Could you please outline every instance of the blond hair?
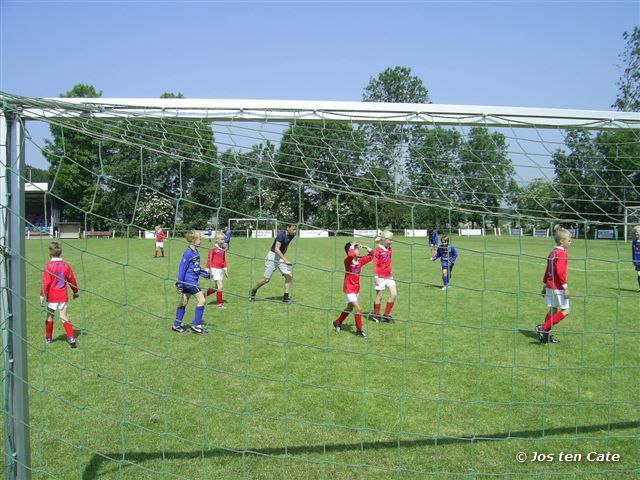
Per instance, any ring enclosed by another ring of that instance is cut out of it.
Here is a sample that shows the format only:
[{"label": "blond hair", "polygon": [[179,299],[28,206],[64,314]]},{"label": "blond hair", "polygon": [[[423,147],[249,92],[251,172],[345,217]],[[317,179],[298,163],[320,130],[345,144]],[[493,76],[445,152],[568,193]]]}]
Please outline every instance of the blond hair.
[{"label": "blond hair", "polygon": [[380,242],[384,240],[392,240],[393,238],[393,233],[389,230],[384,230],[378,234],[375,239],[376,243]]},{"label": "blond hair", "polygon": [[191,230],[186,233],[186,237],[187,241],[191,244],[198,238],[202,238],[201,237],[200,233],[194,230]]},{"label": "blond hair", "polygon": [[640,232],[640,225],[636,225],[633,229],[633,231],[637,233]]},{"label": "blond hair", "polygon": [[571,234],[568,230],[560,226],[556,226],[553,233],[555,242],[557,243],[561,241],[559,240],[566,239],[571,239],[572,235]]}]

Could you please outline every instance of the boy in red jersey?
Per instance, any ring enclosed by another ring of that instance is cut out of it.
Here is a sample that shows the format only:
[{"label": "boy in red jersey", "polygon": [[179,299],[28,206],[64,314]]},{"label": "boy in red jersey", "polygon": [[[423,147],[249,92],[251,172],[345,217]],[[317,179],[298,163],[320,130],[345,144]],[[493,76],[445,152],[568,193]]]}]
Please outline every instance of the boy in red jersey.
[{"label": "boy in red jersey", "polygon": [[158,258],[158,249],[160,249],[162,258],[164,255],[164,240],[167,236],[162,229],[163,228],[159,225],[155,227],[155,237],[156,241],[154,258]]},{"label": "boy in red jersey", "polygon": [[[223,278],[228,278],[228,272],[226,259],[225,236],[222,232],[217,232],[215,235],[215,243],[213,248],[208,251],[206,266],[207,270],[216,284],[217,308],[224,309],[225,307],[223,303]],[[208,289],[207,295],[211,294]]]},{"label": "boy in red jersey", "polygon": [[[374,301],[374,310],[373,319],[377,324],[381,321],[394,323],[393,318],[390,314],[397,296],[396,283],[393,277],[391,269],[391,264],[393,233],[385,229],[376,239],[378,245],[374,254],[374,278],[376,294]],[[380,316],[380,306],[383,294],[385,289],[389,289],[390,295],[385,308],[384,314]]]},{"label": "boy in red jersey", "polygon": [[567,316],[570,312],[570,294],[567,283],[568,257],[567,250],[572,242],[571,235],[569,231],[561,227],[554,228],[554,238],[556,242],[555,248],[548,256],[547,265],[543,279],[544,284],[541,292],[549,309],[544,323],[536,326],[535,329],[541,343],[558,343],[557,338],[549,333],[553,325],[557,324]]},{"label": "boy in red jersey", "polygon": [[361,246],[369,251],[367,256],[359,256],[359,252],[360,244],[353,242],[348,242],[345,246],[345,251],[348,256],[344,259],[345,271],[343,290],[346,296],[347,302],[347,306],[339,316],[333,323],[334,328],[336,332],[340,332],[342,323],[352,310],[354,310],[356,329],[356,335],[363,338],[367,338],[362,329],[362,309],[359,304],[358,299],[360,288],[360,273],[362,267],[373,260],[373,252],[368,246]]},{"label": "boy in red jersey", "polygon": [[78,290],[77,283],[71,268],[66,262],[61,259],[62,248],[59,243],[54,241],[49,244],[49,253],[50,261],[46,264],[42,277],[42,283],[40,295],[40,304],[42,308],[46,300],[48,312],[45,323],[45,341],[48,345],[54,341],[52,337],[54,325],[53,322],[56,311],[58,311],[66,333],[68,342],[71,348],[76,348],[77,344],[72,326],[69,322],[67,315],[67,304],[68,300],[67,285],[70,286],[73,292],[73,299],[78,298]]}]

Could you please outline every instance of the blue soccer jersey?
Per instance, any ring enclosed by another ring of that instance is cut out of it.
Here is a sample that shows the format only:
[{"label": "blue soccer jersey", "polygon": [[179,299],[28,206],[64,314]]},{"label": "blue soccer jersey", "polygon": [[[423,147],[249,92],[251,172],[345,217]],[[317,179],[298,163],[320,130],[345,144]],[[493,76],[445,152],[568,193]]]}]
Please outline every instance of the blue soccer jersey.
[{"label": "blue soccer jersey", "polygon": [[433,229],[429,234],[429,245],[438,245],[439,239],[438,233],[437,229]]},{"label": "blue soccer jersey", "polygon": [[179,288],[197,287],[198,283],[199,277],[210,278],[210,276],[208,272],[200,267],[200,256],[197,250],[195,250],[190,247],[185,250],[178,268],[176,287]]},{"label": "blue soccer jersey", "polygon": [[632,242],[632,259],[634,266],[639,267],[640,267],[640,240],[636,239],[635,238]]},{"label": "blue soccer jersey", "polygon": [[433,258],[436,259],[440,258],[442,268],[453,267],[457,258],[458,253],[455,247],[451,246],[439,246]]}]

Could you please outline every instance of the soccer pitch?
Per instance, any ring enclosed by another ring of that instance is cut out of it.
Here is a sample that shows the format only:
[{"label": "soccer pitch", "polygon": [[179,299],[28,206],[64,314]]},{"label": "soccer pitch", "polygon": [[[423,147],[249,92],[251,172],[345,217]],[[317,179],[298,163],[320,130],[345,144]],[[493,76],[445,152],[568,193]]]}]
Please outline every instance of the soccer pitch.
[{"label": "soccer pitch", "polygon": [[[553,329],[561,343],[542,346],[532,332],[546,312],[540,292],[546,257],[553,239],[502,237],[451,239],[459,254],[449,291],[441,291],[440,262],[430,262],[426,239],[396,238],[392,262],[399,294],[394,310],[395,324],[377,324],[364,318],[367,339],[357,338],[352,314],[337,335],[331,325],[346,303],[342,292],[344,245],[350,238],[295,239],[286,254],[293,262],[292,306],[281,303],[283,280],[276,275],[259,293],[256,303],[246,301],[250,287],[263,275],[263,259],[273,240],[233,238],[228,255],[229,277],[225,282],[226,310],[215,309],[215,296],[209,297],[205,315],[209,336],[179,335],[170,331],[178,300],[174,285],[177,265],[186,245],[182,239],[167,241],[166,258],[153,259],[153,240],[103,239],[65,241],[63,257],[73,268],[81,290],[81,298],[70,303],[69,316],[79,334],[75,351],[66,345],[61,324],[56,320],[53,345],[44,345],[44,312],[38,300],[41,270],[47,259],[47,240],[27,241],[27,292],[31,437],[34,478],[131,479],[301,479],[476,478],[486,476],[514,477],[637,478],[640,466],[639,422],[640,418],[640,300],[628,243],[575,240],[569,252],[569,283],[573,313]],[[361,303],[367,313],[372,310],[371,264],[363,268]],[[587,459],[589,452],[620,454],[620,461],[598,462]],[[560,453],[582,454],[580,461],[559,461]],[[535,453],[555,456],[553,461],[531,461]],[[194,299],[186,310],[185,322],[192,321]],[[200,251],[203,259],[210,244],[204,238]],[[519,451],[529,457],[521,464],[515,459]]]}]

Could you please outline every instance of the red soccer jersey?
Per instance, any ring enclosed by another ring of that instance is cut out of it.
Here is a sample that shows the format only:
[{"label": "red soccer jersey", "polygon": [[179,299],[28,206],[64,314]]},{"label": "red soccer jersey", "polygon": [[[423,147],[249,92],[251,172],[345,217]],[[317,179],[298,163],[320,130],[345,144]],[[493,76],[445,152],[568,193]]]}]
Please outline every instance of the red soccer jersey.
[{"label": "red soccer jersey", "polygon": [[558,290],[563,290],[567,282],[568,255],[565,249],[561,246],[556,246],[552,252],[548,256],[548,260],[546,270],[544,275],[543,282],[547,288]]},{"label": "red soccer jersey", "polygon": [[162,229],[160,229],[160,230],[156,232],[156,242],[163,242],[166,237],[166,235]]},{"label": "red soccer jersey", "polygon": [[375,251],[374,258],[375,258],[374,269],[374,275],[387,278],[392,278],[391,265],[392,247],[387,248],[379,244]]},{"label": "red soccer jersey", "polygon": [[218,269],[227,267],[226,258],[226,250],[217,246],[209,250],[206,263],[206,268],[218,268]]},{"label": "red soccer jersey", "polygon": [[41,295],[45,296],[48,303],[63,302],[68,302],[67,283],[70,287],[75,295],[78,291],[77,283],[71,268],[67,263],[60,258],[52,258],[45,266],[42,279]]},{"label": "red soccer jersey", "polygon": [[353,248],[351,248],[348,253],[347,257],[344,259],[345,271],[344,283],[343,288],[343,292],[347,294],[354,293],[359,293],[360,287],[360,273],[362,267],[373,260],[373,250],[367,256],[361,257],[357,257]]}]

